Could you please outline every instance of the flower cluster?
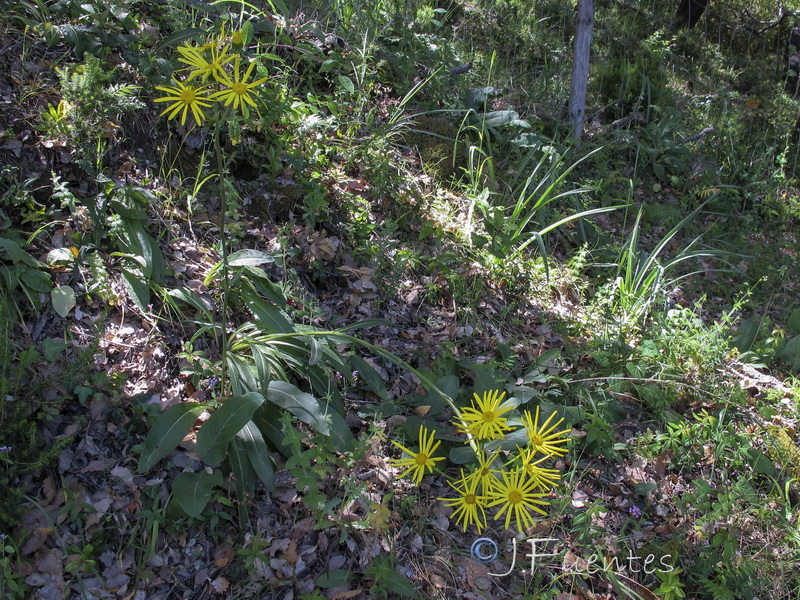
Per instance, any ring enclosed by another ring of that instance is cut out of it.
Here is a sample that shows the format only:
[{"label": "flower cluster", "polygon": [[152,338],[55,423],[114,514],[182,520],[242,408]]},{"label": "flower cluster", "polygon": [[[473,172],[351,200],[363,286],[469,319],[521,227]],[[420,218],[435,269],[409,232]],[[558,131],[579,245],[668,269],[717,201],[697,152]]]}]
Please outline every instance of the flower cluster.
[{"label": "flower cluster", "polygon": [[[464,409],[454,426],[473,440],[477,461],[470,472],[460,471],[459,479],[448,483],[455,493],[454,497],[438,499],[454,509],[452,517],[465,531],[472,523],[480,533],[487,525],[487,511],[495,508],[494,520],[503,519],[504,527],[509,528],[513,520],[518,531],[522,532],[534,524],[533,513],[546,514],[543,507],[549,504],[546,498],[560,479],[560,471],[543,466],[544,462],[553,457],[563,456],[566,452],[565,446],[569,441],[570,429],[558,430],[564,419],[554,422],[555,412],[540,424],[540,412],[538,406],[533,416],[529,411],[523,411],[522,421],[527,440],[525,446],[518,446],[516,452],[504,453],[497,449],[492,452],[486,450],[483,443],[502,438],[511,430],[507,416],[517,405],[511,401],[503,402],[506,393],[488,392],[481,397],[476,394],[471,406]],[[432,472],[442,457],[432,457],[441,442],[434,443],[435,432],[429,432],[421,425],[419,434],[421,450],[414,452],[393,441],[408,457],[392,461],[398,466],[407,467],[401,476],[411,473],[415,482],[419,483],[426,472]]]},{"label": "flower cluster", "polygon": [[180,124],[185,126],[189,112],[197,125],[201,125],[206,120],[205,109],[211,108],[216,101],[239,112],[247,119],[251,106],[258,113],[256,88],[267,80],[267,77],[252,79],[252,75],[257,63],[254,59],[250,61],[235,49],[241,49],[243,38],[242,31],[235,31],[230,37],[230,44],[224,34],[201,46],[184,45],[178,48],[178,60],[187,66],[182,71],[186,72],[183,79],[173,78],[173,86],[157,86],[156,89],[165,93],[162,97],[156,98],[154,102],[168,102],[168,105],[161,114],[171,120],[180,116]]}]

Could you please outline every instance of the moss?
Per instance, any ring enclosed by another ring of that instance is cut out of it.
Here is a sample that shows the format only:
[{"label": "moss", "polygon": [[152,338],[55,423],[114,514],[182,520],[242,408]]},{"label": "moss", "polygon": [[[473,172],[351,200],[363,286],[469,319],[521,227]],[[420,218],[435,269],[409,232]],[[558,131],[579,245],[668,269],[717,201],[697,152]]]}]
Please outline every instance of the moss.
[{"label": "moss", "polygon": [[785,429],[777,426],[769,426],[767,429],[767,448],[768,454],[773,461],[781,465],[784,471],[792,478],[800,480],[800,450]]},{"label": "moss", "polygon": [[415,125],[406,136],[406,143],[410,146],[417,148],[425,171],[441,182],[445,183],[460,175],[467,166],[467,154],[463,143],[457,141],[459,131],[449,120],[423,115],[415,119]]}]

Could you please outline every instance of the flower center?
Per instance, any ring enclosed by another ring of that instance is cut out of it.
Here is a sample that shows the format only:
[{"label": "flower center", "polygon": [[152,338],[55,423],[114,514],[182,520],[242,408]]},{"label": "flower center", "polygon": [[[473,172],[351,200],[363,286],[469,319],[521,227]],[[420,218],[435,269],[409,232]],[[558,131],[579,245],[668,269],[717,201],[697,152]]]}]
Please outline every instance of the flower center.
[{"label": "flower center", "polygon": [[544,441],[542,437],[538,434],[533,434],[530,438],[530,443],[535,446],[539,446],[543,445]]},{"label": "flower center", "polygon": [[246,84],[239,82],[234,83],[231,89],[233,93],[239,96],[244,96],[247,92],[247,88]]},{"label": "flower center", "polygon": [[423,466],[427,463],[428,459],[427,455],[420,453],[415,457],[415,461],[417,465]]},{"label": "flower center", "polygon": [[181,102],[187,104],[191,104],[195,102],[196,94],[196,90],[191,87],[187,87],[180,91],[179,97]]},{"label": "flower center", "polygon": [[495,419],[495,413],[492,411],[485,411],[482,416],[484,422],[489,423],[493,422]]},{"label": "flower center", "polygon": [[522,500],[522,496],[519,491],[515,490],[514,490],[509,493],[508,498],[509,502],[513,504],[517,504],[521,502]]},{"label": "flower center", "polygon": [[476,503],[476,498],[475,494],[467,494],[464,496],[464,500],[465,504],[469,504],[471,505]]}]

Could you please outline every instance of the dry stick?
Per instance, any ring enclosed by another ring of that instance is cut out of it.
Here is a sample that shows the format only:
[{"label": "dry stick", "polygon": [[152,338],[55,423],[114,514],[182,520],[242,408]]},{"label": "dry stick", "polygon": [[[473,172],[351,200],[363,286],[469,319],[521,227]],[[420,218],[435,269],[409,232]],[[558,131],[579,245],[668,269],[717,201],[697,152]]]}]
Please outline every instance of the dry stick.
[{"label": "dry stick", "polygon": [[674,141],[677,144],[684,144],[689,143],[700,140],[708,134],[714,132],[714,127],[707,127],[698,133],[682,139]]}]

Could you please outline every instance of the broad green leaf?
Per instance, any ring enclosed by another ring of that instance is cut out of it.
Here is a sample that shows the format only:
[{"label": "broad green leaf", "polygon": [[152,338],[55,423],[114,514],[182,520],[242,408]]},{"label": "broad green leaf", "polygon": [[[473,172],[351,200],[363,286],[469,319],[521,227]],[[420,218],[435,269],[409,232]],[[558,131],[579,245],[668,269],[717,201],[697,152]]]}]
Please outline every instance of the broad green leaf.
[{"label": "broad green leaf", "polygon": [[241,501],[244,497],[245,492],[251,494],[255,491],[255,479],[256,475],[250,463],[244,443],[237,435],[231,441],[228,448],[227,457],[230,464],[236,485],[237,491],[237,495]]},{"label": "broad green leaf", "polygon": [[334,447],[338,452],[345,453],[353,450],[353,436],[351,431],[344,418],[338,412],[331,410],[328,414],[331,421],[331,437]]},{"label": "broad green leaf", "polygon": [[150,303],[150,288],[142,270],[138,265],[128,265],[121,268],[121,272],[126,289],[130,298],[142,312],[149,312],[148,306]]},{"label": "broad green leaf", "polygon": [[44,265],[34,258],[31,254],[26,251],[17,243],[5,237],[0,236],[0,258],[3,258],[4,252],[13,263],[22,263],[34,267],[42,267]]},{"label": "broad green leaf", "polygon": [[253,290],[242,290],[242,298],[249,309],[253,314],[259,327],[269,333],[293,333],[297,331],[295,326],[285,312],[269,301],[259,297]]},{"label": "broad green leaf", "polygon": [[309,337],[308,340],[310,348],[309,358],[308,363],[309,366],[313,366],[318,364],[321,360],[323,356],[323,352],[322,345],[317,337]]},{"label": "broad green leaf", "polygon": [[51,292],[51,297],[53,308],[57,314],[63,318],[65,318],[72,308],[74,308],[76,304],[76,298],[74,290],[69,285],[63,285],[53,289]]},{"label": "broad green leaf", "polygon": [[794,334],[800,334],[800,308],[796,308],[790,315],[787,320],[787,330]]},{"label": "broad green leaf", "polygon": [[75,261],[75,256],[69,248],[62,248],[64,247],[51,250],[46,256],[46,261],[48,265],[65,264],[69,264]]},{"label": "broad green leaf", "polygon": [[126,233],[127,253],[141,257],[140,263],[142,267],[142,272],[147,279],[150,279],[153,273],[153,260],[151,240],[140,221],[127,219],[123,221],[123,229]]},{"label": "broad green leaf", "polygon": [[226,358],[229,371],[229,375],[234,395],[241,395],[258,390],[259,388],[256,378],[251,368],[251,363],[243,358],[232,353],[227,354]]},{"label": "broad green leaf", "polygon": [[229,267],[248,266],[255,266],[274,263],[274,259],[271,255],[254,249],[245,249],[232,253],[228,258]]},{"label": "broad green leaf", "polygon": [[778,473],[772,461],[763,453],[755,448],[750,447],[746,449],[745,453],[750,460],[750,464],[755,472],[772,477],[777,477]]},{"label": "broad green leaf", "polygon": [[467,464],[476,460],[476,456],[474,450],[468,444],[463,446],[455,446],[450,449],[449,456],[450,461],[457,465]]},{"label": "broad green leaf", "polygon": [[800,370],[800,335],[797,335],[789,340],[783,348],[778,352],[778,356],[787,363],[792,370]]},{"label": "broad green leaf", "polygon": [[740,352],[746,352],[751,350],[760,327],[760,320],[748,319],[741,322],[737,330],[733,336],[732,340],[734,344]]},{"label": "broad green leaf", "polygon": [[171,407],[160,414],[156,422],[147,435],[138,464],[139,472],[143,474],[148,472],[153,466],[175,449],[188,432],[204,408],[204,406],[194,402],[184,402]]},{"label": "broad green leaf", "polygon": [[209,465],[220,464],[225,457],[230,442],[236,434],[240,430],[251,420],[255,411],[264,401],[264,397],[255,391],[242,395],[229,397],[211,416],[200,428],[197,435],[197,455]]},{"label": "broad green leaf", "polygon": [[47,293],[52,289],[53,283],[50,274],[45,272],[25,267],[19,267],[19,281],[31,290],[41,293]]},{"label": "broad green leaf", "polygon": [[235,435],[243,444],[250,462],[255,472],[270,492],[275,492],[274,475],[271,459],[265,442],[261,432],[254,421],[250,421]]},{"label": "broad green leaf", "polygon": [[290,383],[283,381],[270,381],[267,398],[273,403],[287,410],[298,419],[310,425],[322,435],[330,435],[330,425],[328,421],[328,413],[316,398],[307,393],[303,392]]},{"label": "broad green leaf", "polygon": [[216,470],[210,474],[205,471],[194,473],[184,472],[177,475],[172,483],[172,491],[174,499],[185,512],[192,517],[198,517],[203,511],[211,497],[214,486],[222,485],[221,471]]},{"label": "broad green leaf", "polygon": [[344,75],[339,75],[338,80],[343,89],[344,89],[352,95],[355,91],[355,87],[353,81],[348,77]]}]

